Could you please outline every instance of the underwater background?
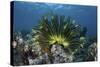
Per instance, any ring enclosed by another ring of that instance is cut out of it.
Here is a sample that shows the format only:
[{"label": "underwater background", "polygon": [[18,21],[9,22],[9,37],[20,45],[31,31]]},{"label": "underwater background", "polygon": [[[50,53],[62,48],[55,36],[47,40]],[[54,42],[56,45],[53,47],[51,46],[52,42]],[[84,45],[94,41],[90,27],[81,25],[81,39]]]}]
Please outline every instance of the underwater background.
[{"label": "underwater background", "polygon": [[11,11],[12,9],[11,19],[14,20],[10,22],[13,23],[13,29],[11,29],[11,52],[11,64],[15,66],[24,65],[29,65],[48,64],[65,63],[78,62],[97,61],[98,57],[97,59],[97,6],[82,5],[66,4],[48,3],[30,2],[18,1],[15,1],[11,2]]},{"label": "underwater background", "polygon": [[13,14],[14,20],[14,31],[19,31],[23,30],[28,31],[30,32],[33,26],[36,26],[43,15],[53,13],[58,15],[71,16],[74,20],[75,18],[76,23],[78,23],[83,26],[87,27],[88,30],[87,33],[89,36],[92,36],[97,34],[97,7],[95,6],[77,5],[65,4],[59,4],[43,3],[37,3],[27,2],[23,2],[15,1],[14,4],[14,16]]}]

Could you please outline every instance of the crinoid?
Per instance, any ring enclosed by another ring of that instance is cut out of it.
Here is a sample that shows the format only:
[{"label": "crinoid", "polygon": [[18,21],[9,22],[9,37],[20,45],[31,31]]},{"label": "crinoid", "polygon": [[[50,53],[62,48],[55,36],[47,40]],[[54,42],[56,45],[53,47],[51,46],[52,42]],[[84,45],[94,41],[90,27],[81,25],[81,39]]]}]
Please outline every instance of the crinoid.
[{"label": "crinoid", "polygon": [[80,45],[80,36],[81,28],[79,24],[78,26],[75,22],[74,24],[75,20],[74,22],[70,17],[60,16],[54,15],[52,16],[47,17],[49,16],[43,16],[41,20],[40,21],[39,25],[33,28],[32,30],[34,37],[33,35],[33,40],[36,42],[38,42],[40,46],[41,46],[44,51],[48,52],[51,45],[60,45],[64,47],[65,49],[70,48],[71,50],[75,50],[73,49]]}]

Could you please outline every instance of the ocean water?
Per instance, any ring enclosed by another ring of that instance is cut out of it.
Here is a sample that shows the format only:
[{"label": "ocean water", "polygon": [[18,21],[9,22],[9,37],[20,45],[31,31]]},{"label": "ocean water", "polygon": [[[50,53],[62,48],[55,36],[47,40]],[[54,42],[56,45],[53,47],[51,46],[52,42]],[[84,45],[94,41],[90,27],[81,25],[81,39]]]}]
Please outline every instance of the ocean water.
[{"label": "ocean water", "polygon": [[21,31],[23,30],[31,32],[32,28],[38,24],[42,16],[45,15],[53,13],[59,15],[63,15],[67,17],[69,16],[73,18],[76,22],[77,23],[84,27],[87,27],[87,31],[88,29],[87,33],[89,36],[93,36],[94,34],[94,37],[97,33],[97,6],[92,6],[82,5],[66,4],[62,4],[46,3],[30,2],[18,1],[14,1],[14,15],[13,13],[14,21],[13,23],[14,31],[18,32],[16,31]]}]

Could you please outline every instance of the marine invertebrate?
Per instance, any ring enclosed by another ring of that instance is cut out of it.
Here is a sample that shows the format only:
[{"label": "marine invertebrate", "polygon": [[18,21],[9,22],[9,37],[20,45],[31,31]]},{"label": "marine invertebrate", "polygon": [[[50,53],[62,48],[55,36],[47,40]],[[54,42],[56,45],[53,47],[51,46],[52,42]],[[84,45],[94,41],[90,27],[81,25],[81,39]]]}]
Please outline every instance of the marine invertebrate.
[{"label": "marine invertebrate", "polygon": [[87,61],[95,61],[93,60],[97,61],[97,43],[95,43],[91,44],[88,48],[88,54]]},{"label": "marine invertebrate", "polygon": [[52,61],[54,63],[61,63],[68,62],[72,62],[73,60],[74,55],[67,53],[66,53],[60,45],[53,45],[51,48],[52,58],[53,56]]},{"label": "marine invertebrate", "polygon": [[81,30],[80,26],[75,24],[71,18],[69,17],[66,18],[65,16],[60,16],[55,15],[51,16],[47,17],[49,16],[43,16],[41,20],[40,21],[39,25],[33,28],[32,30],[34,37],[33,35],[33,39],[34,41],[40,43],[38,44],[42,46],[40,47],[42,47],[44,51],[48,52],[50,47],[50,46],[54,44],[63,46],[64,48],[68,48],[68,47],[72,49],[73,51],[75,47],[80,45],[80,36]]}]

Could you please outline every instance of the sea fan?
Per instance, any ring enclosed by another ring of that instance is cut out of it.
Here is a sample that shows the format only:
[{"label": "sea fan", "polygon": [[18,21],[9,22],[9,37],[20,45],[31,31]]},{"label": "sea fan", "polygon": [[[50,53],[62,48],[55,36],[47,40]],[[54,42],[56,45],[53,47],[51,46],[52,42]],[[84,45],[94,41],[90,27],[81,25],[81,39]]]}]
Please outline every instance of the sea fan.
[{"label": "sea fan", "polygon": [[55,45],[54,44],[63,46],[66,50],[66,48],[70,48],[70,49],[74,50],[74,48],[77,48],[75,47],[80,45],[80,32],[81,30],[80,25],[76,25],[73,20],[69,17],[66,18],[65,16],[60,16],[54,15],[52,16],[47,17],[49,16],[43,16],[41,20],[40,21],[39,25],[35,27],[32,29],[33,35],[34,36],[33,39],[34,41],[39,43],[39,44],[42,48],[44,51],[48,52],[50,48],[51,45]]}]

